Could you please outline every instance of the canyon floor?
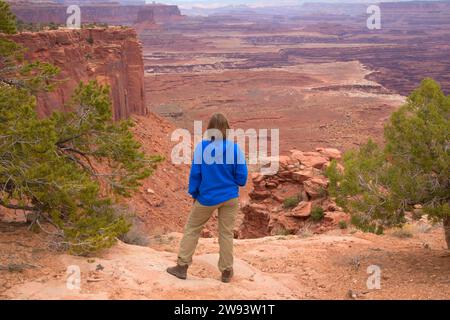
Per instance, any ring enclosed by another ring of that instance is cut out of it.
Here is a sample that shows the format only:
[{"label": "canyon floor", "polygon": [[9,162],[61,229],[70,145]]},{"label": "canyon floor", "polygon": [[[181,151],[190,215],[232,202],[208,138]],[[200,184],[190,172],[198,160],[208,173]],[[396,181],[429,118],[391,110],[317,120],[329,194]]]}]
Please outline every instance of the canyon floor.
[{"label": "canyon floor", "polygon": [[263,14],[224,14],[206,17],[187,17],[183,20],[167,24],[157,30],[140,30],[140,37],[143,44],[147,101],[148,109],[168,119],[177,126],[193,130],[193,120],[207,120],[213,112],[223,112],[228,116],[234,128],[280,129],[280,152],[285,153],[294,147],[308,152],[320,144],[344,150],[356,147],[370,138],[382,143],[383,126],[391,113],[405,101],[405,97],[426,77],[433,77],[442,84],[445,91],[450,89],[450,81],[447,76],[450,69],[450,61],[444,53],[448,48],[450,6],[443,4],[440,12],[426,7],[416,6],[405,7],[387,6],[383,9],[383,26],[381,30],[369,30],[365,25],[365,9],[356,14],[343,11],[338,14],[300,11],[276,16],[276,12]]},{"label": "canyon floor", "polygon": [[[285,153],[291,149],[311,150],[319,144],[344,149],[354,148],[371,137],[378,139],[382,136],[383,124],[392,112],[403,103],[404,98],[400,95],[390,92],[379,84],[365,78],[372,72],[358,61],[314,63],[306,63],[298,59],[292,59],[289,66],[275,66],[271,67],[247,66],[246,58],[230,60],[223,54],[225,44],[215,40],[219,52],[207,53],[179,52],[169,56],[171,61],[157,68],[161,73],[146,73],[147,96],[152,97],[147,105],[150,110],[170,119],[176,126],[192,130],[194,120],[206,120],[215,112],[222,112],[227,116],[234,128],[251,129],[280,129],[280,151]],[[274,58],[268,47],[253,49],[251,55],[266,55],[269,60]],[[157,63],[149,58],[154,54],[145,51],[146,64]],[[236,52],[246,52],[245,48],[237,45]]]},{"label": "canyon floor", "polygon": [[[439,299],[450,299],[450,276],[448,251],[444,248],[445,242],[441,226],[428,226],[410,225],[412,238],[402,238],[392,232],[380,236],[352,231],[332,231],[324,235],[278,236],[252,240],[237,240],[235,244],[235,277],[230,284],[220,283],[220,274],[216,267],[218,246],[216,239],[201,239],[198,250],[186,281],[176,279],[165,272],[166,268],[174,263],[181,234],[173,233],[152,238],[149,247],[132,246],[121,242],[97,256],[90,258],[77,257],[49,251],[44,236],[32,233],[26,229],[2,224],[0,235],[0,298],[5,299],[225,299]],[[381,271],[381,289],[369,290],[366,283],[369,276],[366,269],[373,264],[379,266]],[[78,266],[82,272],[80,289],[68,289],[67,282],[70,276],[67,272],[69,266]]]}]

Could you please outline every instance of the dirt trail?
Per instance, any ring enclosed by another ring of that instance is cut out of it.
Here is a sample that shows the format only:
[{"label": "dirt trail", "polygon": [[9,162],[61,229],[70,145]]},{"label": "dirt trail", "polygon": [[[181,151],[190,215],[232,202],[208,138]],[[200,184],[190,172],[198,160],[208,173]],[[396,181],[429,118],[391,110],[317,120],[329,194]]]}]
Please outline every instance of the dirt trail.
[{"label": "dirt trail", "polygon": [[[356,294],[356,299],[450,299],[450,261],[445,249],[442,228],[436,225],[429,232],[415,232],[413,238],[400,239],[392,235],[378,236],[337,230],[324,235],[303,238],[299,236],[281,236],[251,240],[238,240],[235,247],[236,257],[235,265],[236,276],[232,283],[227,285],[220,282],[220,275],[217,269],[218,249],[217,239],[201,239],[194,264],[189,271],[189,280],[183,281],[172,277],[165,272],[166,267],[172,265],[176,257],[176,251],[181,234],[175,233],[152,239],[152,248],[135,246],[119,243],[96,258],[85,258],[53,253],[38,247],[36,235],[26,234],[31,242],[30,246],[14,239],[23,239],[25,230],[0,233],[0,265],[20,262],[34,267],[18,272],[0,270],[0,298],[14,299],[258,299],[347,299],[349,290]],[[366,283],[368,276],[366,268],[370,265],[378,265],[381,269],[381,290],[367,290]],[[81,290],[67,290],[67,270],[68,266],[79,266],[81,273]]]}]

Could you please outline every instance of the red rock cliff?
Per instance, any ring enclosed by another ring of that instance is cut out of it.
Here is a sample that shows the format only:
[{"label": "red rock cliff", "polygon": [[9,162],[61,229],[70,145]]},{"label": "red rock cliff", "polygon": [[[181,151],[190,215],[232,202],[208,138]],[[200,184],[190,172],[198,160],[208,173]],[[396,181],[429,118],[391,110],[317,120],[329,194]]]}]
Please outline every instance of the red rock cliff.
[{"label": "red rock cliff", "polygon": [[74,89],[80,81],[87,81],[91,79],[97,79],[101,84],[110,84],[115,119],[127,118],[132,114],[146,114],[144,90],[144,72],[142,56],[142,49],[134,29],[124,28],[113,28],[101,29],[60,30],[32,33],[23,33],[12,36],[14,40],[29,49],[26,55],[27,59],[46,61],[55,65],[61,69],[60,79],[63,80],[54,92],[43,94],[38,99],[38,114],[47,115],[56,109],[64,109],[64,105],[70,98]]}]

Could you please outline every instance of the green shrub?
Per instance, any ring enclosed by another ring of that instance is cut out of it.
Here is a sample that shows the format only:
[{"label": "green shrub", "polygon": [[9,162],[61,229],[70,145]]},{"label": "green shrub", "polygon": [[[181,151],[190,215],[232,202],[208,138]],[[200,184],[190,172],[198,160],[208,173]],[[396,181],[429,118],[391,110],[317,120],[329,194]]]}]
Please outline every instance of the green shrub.
[{"label": "green shrub", "polygon": [[339,221],[338,226],[339,224],[339,228],[343,230],[348,228],[348,226],[347,222],[342,220],[343,221]]},{"label": "green shrub", "polygon": [[401,227],[406,223],[405,214],[412,211],[415,205],[421,205],[423,212],[434,222],[443,222],[447,243],[450,247],[450,96],[445,96],[438,83],[430,79],[424,79],[419,87],[408,98],[405,104],[393,113],[384,130],[385,146],[381,147],[370,141],[358,149],[347,152],[343,158],[344,172],[337,171],[337,163],[333,162],[328,168],[326,173],[330,181],[329,192],[336,200],[337,204],[352,215],[352,223],[360,229],[367,232],[382,233],[385,227]]},{"label": "green shrub", "polygon": [[283,203],[283,207],[286,209],[292,209],[296,207],[300,202],[301,200],[299,196],[297,195],[295,196],[289,197],[284,200]]},{"label": "green shrub", "polygon": [[0,0],[0,32],[8,34],[13,34],[17,32],[16,22],[16,18],[14,14],[11,12],[9,4],[2,0]]},{"label": "green shrub", "polygon": [[51,21],[48,25],[49,30],[58,30],[59,28],[58,24],[52,22]]},{"label": "green shrub", "polygon": [[318,222],[322,220],[323,220],[324,216],[324,212],[323,208],[317,206],[313,208],[312,207],[311,214],[311,218],[314,222]]},{"label": "green shrub", "polygon": [[273,235],[280,236],[286,236],[291,234],[288,230],[281,226],[277,226],[273,231]]},{"label": "green shrub", "polygon": [[[114,122],[109,88],[92,81],[86,84],[80,82],[67,106],[51,106],[56,110],[67,110],[63,112],[56,111],[46,118],[39,117],[36,111],[36,96],[40,93],[54,88],[59,69],[47,63],[23,61],[23,48],[9,39],[0,38],[0,129],[0,206],[26,212],[31,229],[43,229],[42,223],[50,223],[55,231],[51,230],[57,246],[77,255],[85,255],[110,246],[121,236],[128,232],[130,225],[123,215],[118,214],[116,203],[122,198],[129,197],[141,186],[141,182],[152,173],[161,157],[150,157],[141,152],[141,146],[135,139],[131,130],[133,124],[131,120]],[[8,24],[0,23],[0,30],[11,30]],[[102,172],[98,171],[98,163],[103,163]],[[6,8],[0,0],[0,9]],[[0,15],[5,16],[3,10]]]}]

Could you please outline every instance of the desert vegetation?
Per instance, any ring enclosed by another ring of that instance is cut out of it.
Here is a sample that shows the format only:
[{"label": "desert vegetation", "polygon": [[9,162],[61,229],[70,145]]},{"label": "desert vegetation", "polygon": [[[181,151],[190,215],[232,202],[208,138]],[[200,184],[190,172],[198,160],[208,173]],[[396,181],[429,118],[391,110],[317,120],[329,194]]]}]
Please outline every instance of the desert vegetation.
[{"label": "desert vegetation", "polygon": [[[24,61],[22,53],[24,48],[2,35],[1,41],[0,85],[0,205],[8,209],[26,211],[30,227],[53,235],[57,246],[76,254],[86,254],[112,245],[118,237],[126,233],[130,226],[117,208],[117,203],[121,197],[128,197],[140,186],[140,182],[151,174],[160,157],[149,157],[140,150],[140,145],[134,138],[130,130],[133,124],[129,120],[113,122],[109,89],[93,81],[79,84],[67,106],[69,112],[53,112],[48,118],[38,118],[36,111],[36,96],[42,91],[52,90],[59,84],[56,80],[59,70],[51,64],[36,61],[30,62]],[[2,7],[0,31],[6,34],[16,33],[15,21],[6,3],[0,2]]]},{"label": "desert vegetation", "polygon": [[329,192],[337,198],[337,203],[347,211],[352,213],[352,222],[362,230],[382,234],[384,227],[399,227],[405,223],[405,214],[415,210],[416,214],[427,214],[429,218],[436,222],[443,222],[448,246],[450,247],[450,97],[443,93],[438,83],[430,79],[425,79],[420,86],[408,98],[406,104],[393,114],[385,127],[385,146],[381,147],[370,141],[357,150],[349,151],[343,158],[344,169],[339,171],[336,160],[328,169],[327,175],[330,180]]}]

